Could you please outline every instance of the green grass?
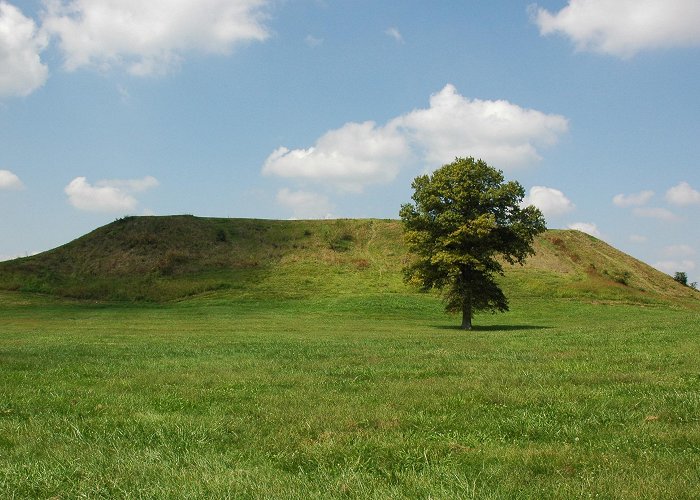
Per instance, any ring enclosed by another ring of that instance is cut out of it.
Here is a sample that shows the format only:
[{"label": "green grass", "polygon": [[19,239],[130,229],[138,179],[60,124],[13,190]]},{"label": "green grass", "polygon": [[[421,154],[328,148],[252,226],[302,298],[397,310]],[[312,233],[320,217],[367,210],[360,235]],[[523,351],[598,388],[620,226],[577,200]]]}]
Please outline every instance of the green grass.
[{"label": "green grass", "polygon": [[[372,292],[368,284],[366,291],[315,295],[258,289],[255,293],[228,289],[169,304],[89,304],[0,291],[0,498],[570,498],[700,498],[700,314],[697,308],[596,303],[560,298],[513,297],[510,314],[477,316],[475,332],[463,333],[434,297],[398,290]],[[354,278],[338,271],[337,286]],[[275,276],[280,287],[293,277]]]},{"label": "green grass", "polygon": [[353,275],[353,288],[363,287],[377,289],[401,286],[400,268],[407,255],[402,243],[400,224],[396,221],[374,220],[291,221],[199,218],[191,216],[131,217],[115,221],[63,246],[36,256],[0,263],[0,289],[48,294],[85,300],[153,302],[164,302],[222,290],[234,290],[240,294],[281,293],[298,296],[310,293],[347,287],[347,275]]},{"label": "green grass", "polygon": [[[190,216],[167,216],[163,217],[130,217],[113,222],[61,247],[35,256],[0,263],[0,290],[41,293],[84,300],[150,302],[165,302],[228,290],[238,295],[297,298],[351,291],[358,293],[410,293],[402,282],[401,269],[410,260],[403,242],[401,222],[392,220],[273,221],[269,220],[201,218]],[[700,294],[679,284],[670,277],[590,236],[577,231],[550,230],[535,240],[536,254],[523,266],[507,267],[504,282],[509,290],[523,296],[581,298],[647,304],[689,302],[700,303]]]},{"label": "green grass", "polygon": [[210,219],[181,216],[125,218],[50,252],[0,264],[0,498],[700,498],[700,294],[594,238],[575,231],[548,231],[535,242],[537,253],[524,267],[508,268],[501,282],[512,306],[510,314],[477,316],[473,332],[457,330],[458,318],[446,316],[436,295],[417,293],[402,282],[401,269],[408,259],[397,220],[283,221]]}]

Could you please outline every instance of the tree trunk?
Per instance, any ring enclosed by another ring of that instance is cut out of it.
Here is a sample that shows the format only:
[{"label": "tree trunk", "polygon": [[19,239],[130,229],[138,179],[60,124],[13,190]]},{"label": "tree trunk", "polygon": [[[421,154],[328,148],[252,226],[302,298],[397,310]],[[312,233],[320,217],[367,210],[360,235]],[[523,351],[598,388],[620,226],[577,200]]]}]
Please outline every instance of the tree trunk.
[{"label": "tree trunk", "polygon": [[472,330],[472,324],[471,320],[472,316],[472,310],[471,297],[467,295],[464,299],[462,311],[462,322],[461,329],[466,330]]}]

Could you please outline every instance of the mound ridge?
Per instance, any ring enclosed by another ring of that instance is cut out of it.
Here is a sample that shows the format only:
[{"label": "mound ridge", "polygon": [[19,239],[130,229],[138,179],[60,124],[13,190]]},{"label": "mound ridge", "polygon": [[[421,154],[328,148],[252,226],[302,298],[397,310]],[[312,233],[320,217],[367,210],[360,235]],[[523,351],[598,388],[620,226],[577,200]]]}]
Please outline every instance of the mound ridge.
[{"label": "mound ridge", "polygon": [[[329,294],[348,294],[416,293],[403,283],[401,270],[410,257],[403,243],[401,223],[395,220],[357,219],[293,221],[205,218],[182,215],[127,217],[101,227],[61,247],[33,256],[0,263],[0,289],[44,293],[81,299],[169,301],[207,293],[253,298],[290,298]],[[549,230],[535,241],[536,254],[523,266],[508,267],[502,281],[507,296],[518,295],[628,301],[646,303],[696,302],[700,294],[675,282],[672,278],[589,235],[574,230]]]}]

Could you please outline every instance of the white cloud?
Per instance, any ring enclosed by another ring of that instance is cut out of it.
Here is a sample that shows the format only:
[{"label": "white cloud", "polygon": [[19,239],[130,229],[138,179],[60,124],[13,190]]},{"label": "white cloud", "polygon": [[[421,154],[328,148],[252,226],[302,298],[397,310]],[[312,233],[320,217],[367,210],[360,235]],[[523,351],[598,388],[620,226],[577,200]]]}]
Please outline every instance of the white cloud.
[{"label": "white cloud", "polygon": [[536,110],[526,109],[504,100],[470,100],[459,94],[453,85],[448,84],[439,92],[430,97],[430,108],[415,110],[395,119],[392,123],[405,131],[415,145],[424,152],[424,161],[431,165],[438,166],[451,161],[456,157],[471,156],[480,158],[499,168],[515,167],[533,163],[541,159],[536,147],[553,145],[568,128],[568,121],[563,116],[547,114]]},{"label": "white cloud", "polygon": [[8,3],[0,0],[0,97],[7,96],[26,96],[40,87],[45,83],[48,77],[48,67],[40,60],[40,53],[46,48],[47,38],[38,33],[36,25],[32,19],[25,17],[19,9]]},{"label": "white cloud", "polygon": [[123,180],[117,179],[98,181],[97,186],[113,187],[130,192],[142,192],[158,186],[159,184],[158,180],[151,176],[147,176],[141,179],[135,179]]},{"label": "white cloud", "polygon": [[575,205],[566,197],[562,191],[544,186],[533,186],[530,190],[528,195],[523,199],[522,206],[534,205],[547,217],[557,216],[569,212],[575,208]]},{"label": "white cloud", "polygon": [[319,46],[323,43],[323,39],[322,38],[318,38],[310,34],[305,37],[305,42],[309,47],[314,48]]},{"label": "white cloud", "polygon": [[634,243],[644,243],[648,241],[648,238],[645,236],[634,234],[633,234],[629,236],[629,240]]},{"label": "white cloud", "polygon": [[69,70],[90,66],[105,70],[115,67],[124,67],[132,74],[141,76],[164,73],[177,66],[188,51],[198,51],[206,53],[227,54],[237,45],[245,42],[265,40],[269,35],[264,24],[264,9],[270,0],[149,0],[145,2],[138,0],[45,0],[46,8],[42,26],[45,32],[58,38],[65,60],[65,67]]},{"label": "white cloud", "polygon": [[283,146],[277,149],[266,159],[262,170],[264,174],[326,182],[346,190],[361,191],[365,185],[390,182],[396,177],[402,165],[419,161],[433,169],[458,157],[473,156],[483,159],[498,168],[503,168],[527,164],[541,159],[535,146],[552,144],[569,128],[565,117],[522,108],[506,101],[471,101],[458,94],[454,86],[447,85],[438,93],[430,97],[430,108],[416,110],[392,119],[382,127],[371,121],[360,123],[348,123],[323,135],[312,148],[291,150]]},{"label": "white cloud", "polygon": [[686,182],[682,182],[677,185],[669,189],[666,193],[666,200],[670,203],[681,206],[696,204],[700,204],[700,192],[694,189]]},{"label": "white cloud", "polygon": [[332,205],[327,197],[315,193],[303,191],[292,191],[286,188],[284,188],[277,192],[277,202],[281,205],[292,210],[293,218],[298,219],[313,219],[328,218],[332,217],[331,213]]},{"label": "white cloud", "polygon": [[404,43],[404,41],[403,37],[400,32],[396,27],[391,27],[386,30],[385,31],[385,35],[386,34],[392,38],[397,42],[400,43]]},{"label": "white cloud", "polygon": [[568,228],[580,231],[586,233],[595,237],[600,238],[601,234],[596,224],[594,223],[580,222],[576,222],[578,223],[573,223],[568,226]]},{"label": "white cloud", "polygon": [[613,197],[613,202],[616,206],[623,207],[640,206],[644,205],[649,202],[654,195],[654,191],[646,190],[635,194],[631,194],[627,195],[623,194],[618,194]]},{"label": "white cloud", "polygon": [[667,246],[663,248],[663,254],[667,257],[675,258],[684,257],[688,257],[696,254],[696,251],[690,246],[686,244],[681,244],[679,245],[673,245]]},{"label": "white cloud", "polygon": [[8,170],[0,170],[0,190],[6,189],[7,190],[18,190],[23,188],[24,186],[22,182],[17,175],[12,172]]},{"label": "white cloud", "polygon": [[694,270],[696,267],[695,261],[687,259],[681,260],[666,260],[657,262],[653,264],[653,267],[666,273],[671,274],[677,272],[686,272]]},{"label": "white cloud", "polygon": [[374,122],[369,121],[361,124],[349,123],[339,129],[330,131],[323,135],[314,146],[307,149],[290,150],[284,147],[278,148],[267,159],[263,167],[263,173],[281,176],[325,181],[347,191],[360,192],[365,185],[386,182],[394,179],[398,172],[401,164],[411,153],[404,137],[391,127],[377,127]]},{"label": "white cloud", "polygon": [[640,217],[652,218],[664,221],[670,222],[679,220],[679,217],[669,210],[664,208],[655,208],[638,207],[633,210],[633,214]]},{"label": "white cloud", "polygon": [[97,182],[94,186],[89,183],[85,177],[77,177],[68,184],[64,191],[68,195],[70,204],[80,210],[99,212],[115,212],[124,213],[133,212],[139,203],[131,193],[142,192],[158,185],[158,181],[152,177],[146,177],[142,179],[126,180],[105,180]]},{"label": "white cloud", "polygon": [[569,0],[568,5],[555,14],[539,7],[531,7],[531,14],[534,22],[538,25],[541,35],[560,34],[570,38],[578,50],[597,52],[627,58],[643,50],[650,49],[692,46],[700,44],[700,3],[696,0]]}]

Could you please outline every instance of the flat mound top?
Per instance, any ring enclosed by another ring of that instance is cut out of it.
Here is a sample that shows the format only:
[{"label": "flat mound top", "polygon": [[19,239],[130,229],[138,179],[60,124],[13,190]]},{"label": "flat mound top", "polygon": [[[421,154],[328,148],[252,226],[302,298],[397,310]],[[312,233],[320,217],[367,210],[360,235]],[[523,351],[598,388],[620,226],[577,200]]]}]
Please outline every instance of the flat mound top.
[{"label": "flat mound top", "polygon": [[[176,216],[127,217],[99,228],[61,247],[34,256],[0,263],[0,289],[45,293],[84,299],[111,300],[174,300],[210,292],[258,297],[289,297],[341,293],[414,293],[403,283],[401,269],[410,259],[403,242],[401,222],[396,220],[355,219],[293,221],[205,218],[182,215]],[[523,266],[508,266],[503,282],[506,295],[520,294],[604,300],[674,303],[698,300],[698,294],[664,274],[585,233],[571,230],[549,230],[535,240],[536,254]]]}]

